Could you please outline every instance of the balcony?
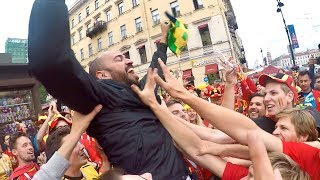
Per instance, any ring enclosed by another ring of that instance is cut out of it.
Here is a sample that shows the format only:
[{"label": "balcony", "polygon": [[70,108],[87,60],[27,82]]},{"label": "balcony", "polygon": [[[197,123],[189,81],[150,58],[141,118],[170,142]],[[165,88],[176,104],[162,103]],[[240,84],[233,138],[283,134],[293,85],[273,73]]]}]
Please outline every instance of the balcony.
[{"label": "balcony", "polygon": [[206,45],[208,46],[204,46],[203,49],[203,53],[204,55],[211,54],[214,52],[213,45]]},{"label": "balcony", "polygon": [[92,39],[93,37],[107,29],[107,23],[105,21],[99,20],[101,21],[97,21],[93,24],[95,25],[91,27],[92,28],[87,29],[86,34],[86,36]]}]

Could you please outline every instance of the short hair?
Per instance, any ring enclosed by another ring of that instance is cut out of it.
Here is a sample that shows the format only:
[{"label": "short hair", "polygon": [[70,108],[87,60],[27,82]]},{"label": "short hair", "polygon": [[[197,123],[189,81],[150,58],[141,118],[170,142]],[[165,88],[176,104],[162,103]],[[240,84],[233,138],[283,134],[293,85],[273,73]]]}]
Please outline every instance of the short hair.
[{"label": "short hair", "polygon": [[89,74],[95,78],[97,79],[96,74],[96,72],[102,69],[102,67],[101,63],[102,57],[100,56],[96,58],[92,61],[90,62],[89,63]]},{"label": "short hair", "polygon": [[98,180],[121,180],[122,178],[121,176],[126,174],[124,170],[119,168],[111,168],[111,169],[105,172],[99,176]]},{"label": "short hair", "polygon": [[302,76],[308,75],[309,78],[311,78],[309,71],[305,70],[304,71],[300,71],[298,75],[298,79],[301,75]]},{"label": "short hair", "polygon": [[308,135],[308,137],[307,141],[313,141],[317,140],[318,136],[318,133],[315,119],[314,118],[308,110],[301,109],[297,108],[290,108],[292,109],[287,109],[282,111],[278,114],[276,115],[276,119],[278,119],[284,117],[289,117],[291,121],[291,122],[294,126],[297,136],[303,136]]},{"label": "short hair", "polygon": [[267,79],[265,84],[266,84],[273,82],[278,83],[282,86],[279,87],[284,91],[285,94],[289,94],[287,93],[292,92],[290,88],[289,88],[287,84],[278,82],[277,81],[270,78]]},{"label": "short hair", "polygon": [[46,149],[46,155],[48,160],[52,157],[55,152],[61,147],[62,143],[62,139],[69,134],[70,134],[71,130],[72,129],[68,126],[61,126],[53,131],[48,137],[46,143],[47,148]]},{"label": "short hair", "polygon": [[299,165],[288,156],[282,153],[274,152],[270,152],[272,153],[268,153],[269,159],[273,168],[274,169],[278,169],[283,179],[290,180],[298,180],[302,179],[305,180],[309,180],[311,179],[309,175],[299,167]]},{"label": "short hair", "polygon": [[169,107],[175,104],[179,104],[183,105],[183,104],[180,100],[171,98],[172,99],[170,99],[166,102],[166,106]]},{"label": "short hair", "polygon": [[315,79],[316,79],[320,78],[320,74],[315,74]]},{"label": "short hair", "polygon": [[19,139],[21,137],[25,137],[29,138],[28,135],[22,132],[17,132],[16,134],[10,135],[9,144],[10,149],[13,150],[11,149],[16,149],[17,147],[17,139]]},{"label": "short hair", "polygon": [[260,97],[264,98],[265,96],[265,94],[260,92],[257,92],[255,93],[250,96],[249,97],[249,102],[255,97]]}]

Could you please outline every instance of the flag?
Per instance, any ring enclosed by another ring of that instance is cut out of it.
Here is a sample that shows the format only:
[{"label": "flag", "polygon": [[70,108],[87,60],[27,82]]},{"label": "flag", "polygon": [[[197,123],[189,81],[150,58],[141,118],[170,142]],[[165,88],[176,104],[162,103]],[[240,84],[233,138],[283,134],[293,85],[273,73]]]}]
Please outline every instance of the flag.
[{"label": "flag", "polygon": [[188,30],[187,25],[183,23],[180,19],[177,19],[166,12],[165,11],[166,16],[170,19],[172,25],[171,26],[168,32],[167,40],[167,44],[169,48],[174,54],[179,55],[184,48],[186,47],[188,38]]}]

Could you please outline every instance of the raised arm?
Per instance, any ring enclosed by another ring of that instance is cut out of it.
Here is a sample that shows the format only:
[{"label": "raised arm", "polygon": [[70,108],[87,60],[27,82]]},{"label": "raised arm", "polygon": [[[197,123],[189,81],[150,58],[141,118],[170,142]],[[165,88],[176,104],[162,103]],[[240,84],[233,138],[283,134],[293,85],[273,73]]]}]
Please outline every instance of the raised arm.
[{"label": "raised arm", "polygon": [[[158,59],[160,58],[166,65],[167,59],[167,35],[169,27],[170,26],[163,22],[161,24],[161,37],[160,41],[157,46],[157,50],[153,55],[152,60],[149,67],[152,68],[157,68],[158,70],[158,75],[161,77],[163,77],[163,73],[158,63]],[[146,75],[140,80],[141,88],[143,89],[145,85],[146,81],[146,76],[148,75]],[[156,87],[155,90],[156,93],[158,88],[158,87]]]},{"label": "raised arm", "polygon": [[241,114],[217,105],[210,103],[199,98],[195,96],[190,93],[181,85],[178,82],[170,73],[164,64],[160,60],[159,62],[164,74],[166,82],[159,77],[155,77],[158,84],[168,92],[172,97],[180,99],[187,104],[197,112],[198,112],[200,116],[207,120],[207,121],[218,129],[226,133],[232,138],[238,142],[242,144],[247,145],[247,139],[246,135],[249,130],[257,130],[263,141],[265,145],[269,151],[273,151],[282,152],[282,145],[281,140],[266,132],[259,128],[252,120],[245,116]]},{"label": "raised arm", "polygon": [[221,106],[225,107],[229,109],[234,110],[234,104],[235,100],[234,87],[237,81],[236,68],[232,68],[234,69],[227,70],[226,73],[226,79],[225,88],[223,96],[223,100]]},{"label": "raised arm", "polygon": [[47,163],[42,166],[41,167],[41,168],[35,175],[32,179],[35,180],[52,179],[50,180],[62,179],[64,173],[68,167],[69,166],[68,161],[70,157],[72,152],[79,141],[81,135],[85,132],[89,125],[92,120],[93,120],[97,113],[99,113],[102,107],[101,105],[97,105],[89,114],[85,115],[81,114],[82,113],[75,112],[74,117],[78,121],[73,121],[70,134],[67,136],[65,141],[61,146],[50,159]]},{"label": "raised arm", "polygon": [[208,169],[217,175],[221,177],[225,168],[226,164],[221,158],[207,154],[199,156],[200,149],[205,148],[207,144],[199,138],[194,132],[183,124],[176,120],[177,117],[172,114],[165,105],[164,102],[160,105],[157,101],[153,92],[155,87],[154,77],[156,73],[149,68],[148,73],[147,82],[145,87],[142,92],[136,85],[132,85],[132,89],[137,93],[140,98],[145,104],[149,106],[170,134],[175,142],[182,151],[186,153],[189,158],[195,161],[195,162]]},{"label": "raised arm", "polygon": [[101,88],[95,79],[87,74],[77,60],[72,50],[71,51],[68,14],[68,10],[64,0],[36,0],[33,5],[29,23],[28,48],[29,65],[34,76],[45,86],[47,91],[56,98],[60,100],[69,107],[82,113],[87,114],[99,103],[99,96],[101,96]]}]

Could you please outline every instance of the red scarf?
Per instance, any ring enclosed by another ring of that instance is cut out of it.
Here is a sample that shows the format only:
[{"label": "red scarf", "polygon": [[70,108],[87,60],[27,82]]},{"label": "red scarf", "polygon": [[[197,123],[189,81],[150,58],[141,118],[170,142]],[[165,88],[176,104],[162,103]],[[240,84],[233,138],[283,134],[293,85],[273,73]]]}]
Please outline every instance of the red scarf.
[{"label": "red scarf", "polygon": [[16,179],[19,180],[27,180],[32,179],[32,178],[40,168],[39,167],[36,163],[31,163],[24,166],[17,167],[12,173],[10,177],[10,180]]}]

